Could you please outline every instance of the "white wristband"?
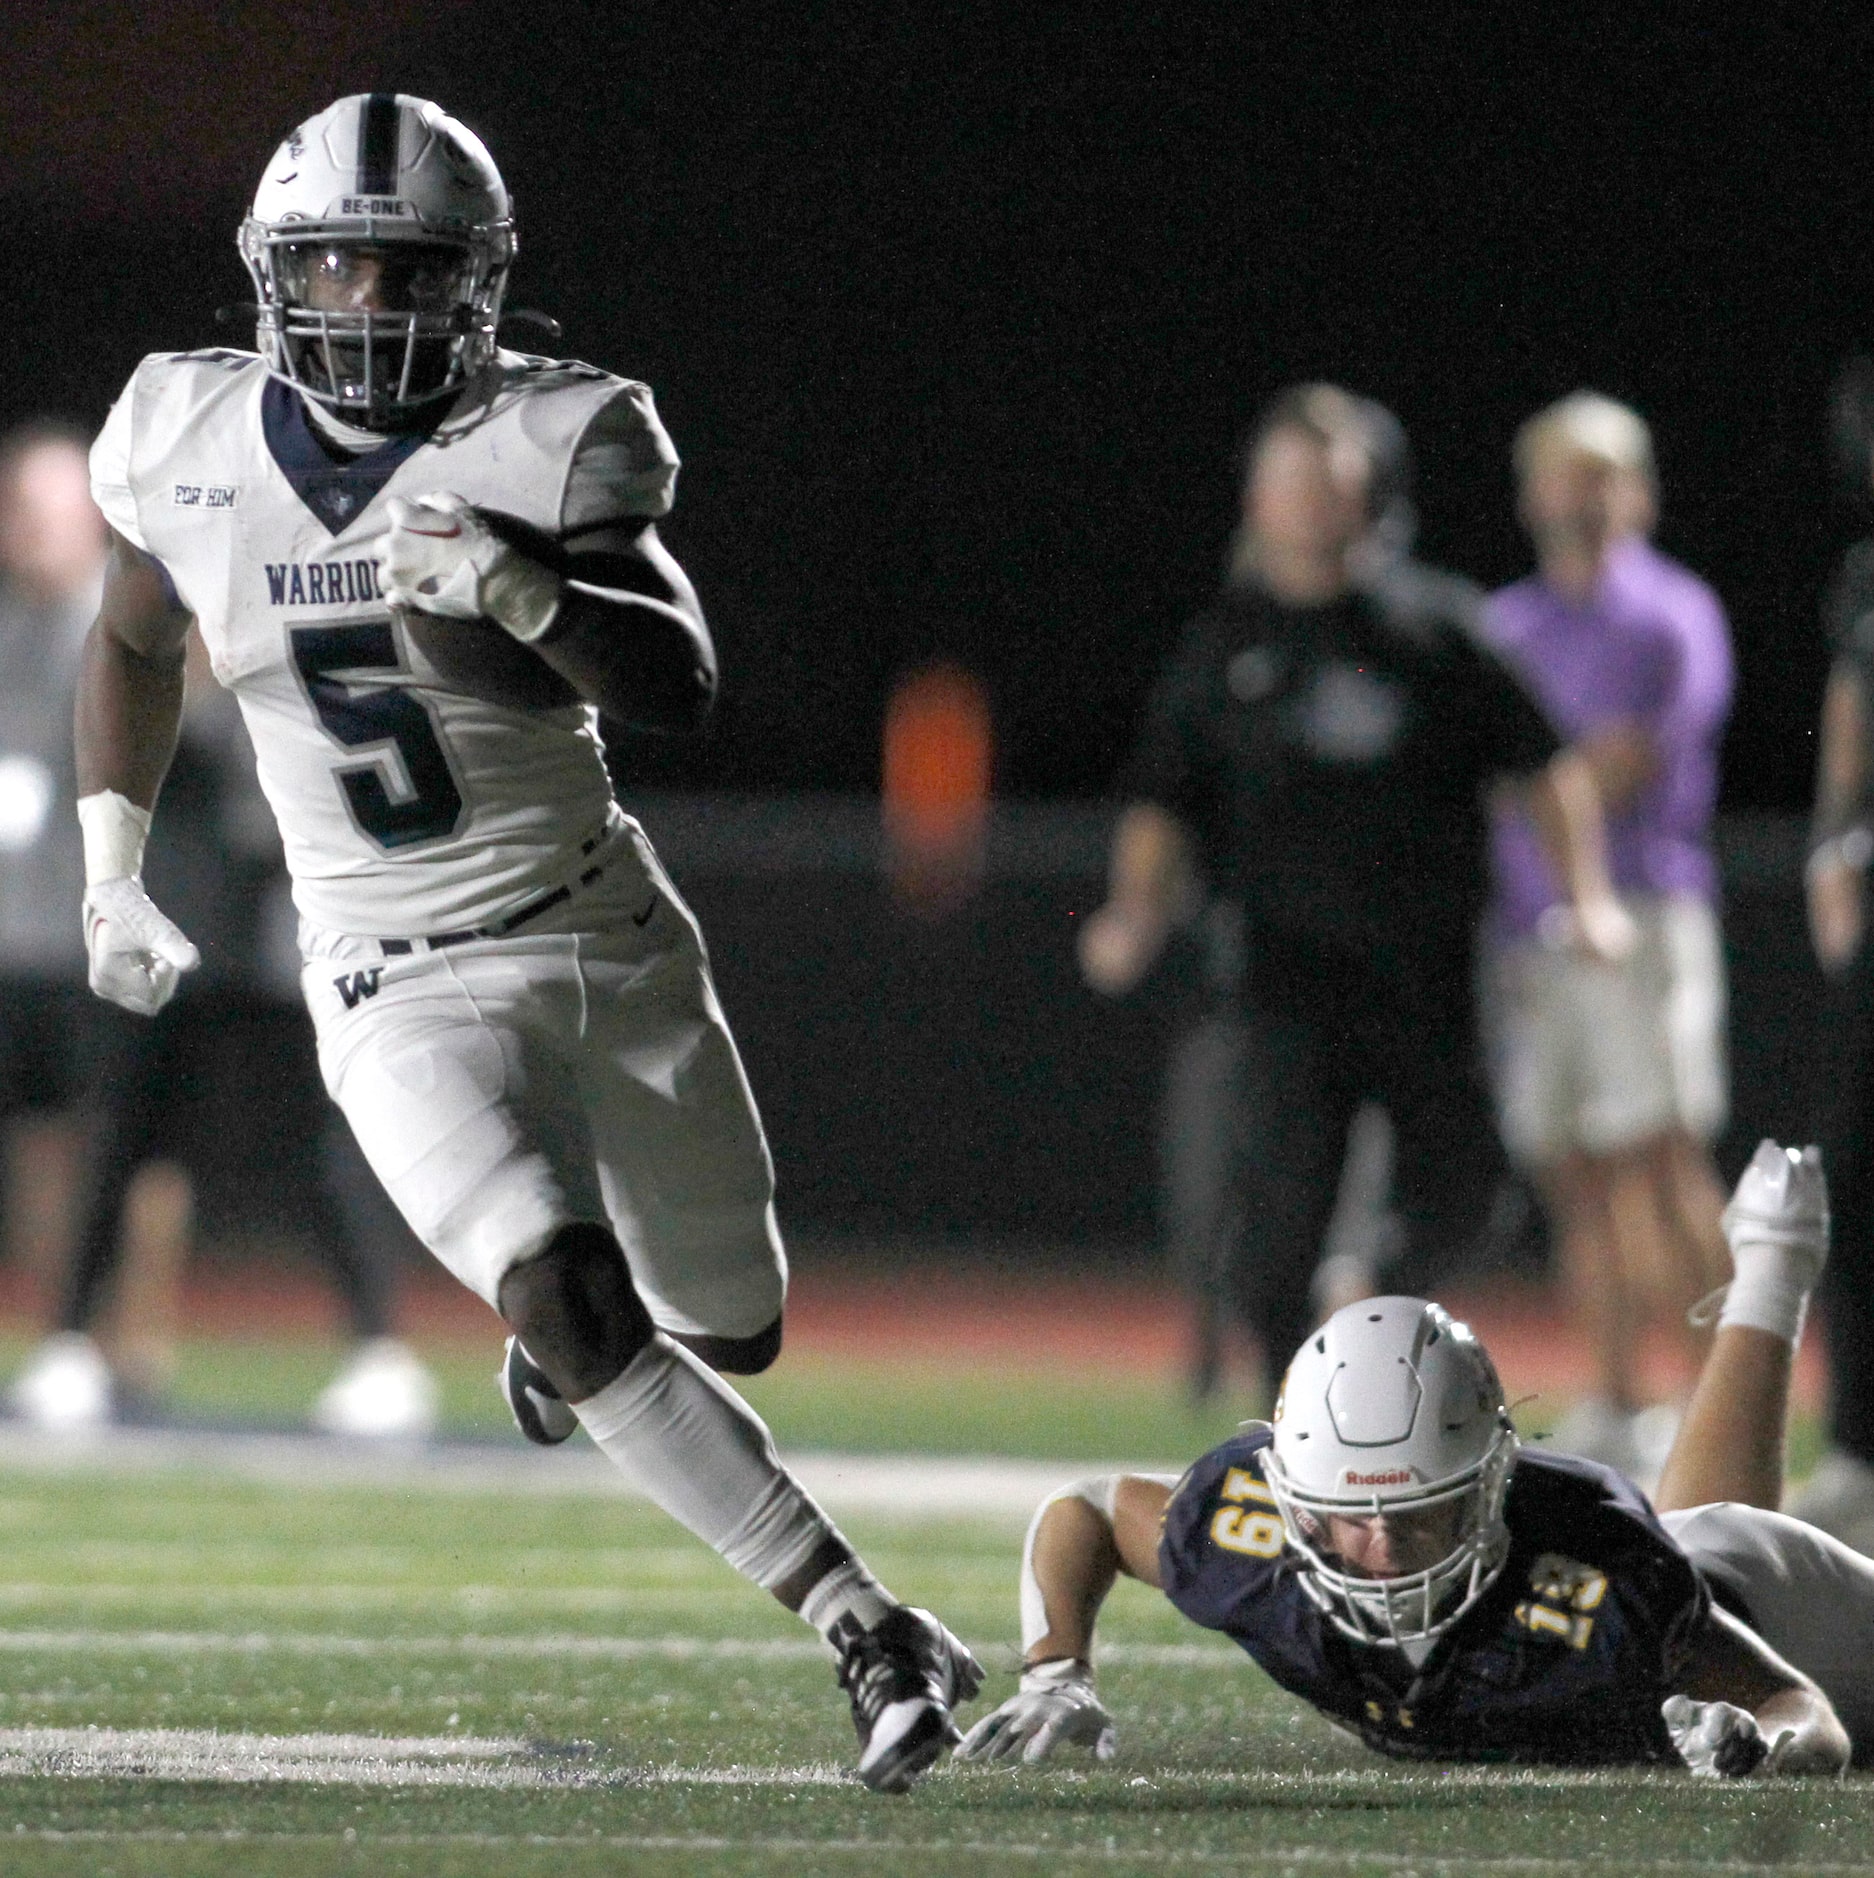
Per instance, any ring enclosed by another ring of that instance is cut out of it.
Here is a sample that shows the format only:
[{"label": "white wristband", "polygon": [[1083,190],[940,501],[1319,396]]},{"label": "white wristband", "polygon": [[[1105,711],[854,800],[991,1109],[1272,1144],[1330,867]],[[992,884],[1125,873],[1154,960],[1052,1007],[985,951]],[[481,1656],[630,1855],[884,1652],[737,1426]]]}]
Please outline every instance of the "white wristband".
[{"label": "white wristband", "polygon": [[103,790],[79,798],[76,805],[83,837],[87,887],[107,879],[138,876],[152,815],[115,791]]},{"label": "white wristband", "polygon": [[1093,1668],[1088,1660],[1075,1658],[1053,1658],[1034,1665],[1024,1667],[1019,1678],[1019,1687],[1023,1693],[1036,1693],[1054,1689],[1066,1684],[1081,1682],[1091,1686],[1093,1682]]}]

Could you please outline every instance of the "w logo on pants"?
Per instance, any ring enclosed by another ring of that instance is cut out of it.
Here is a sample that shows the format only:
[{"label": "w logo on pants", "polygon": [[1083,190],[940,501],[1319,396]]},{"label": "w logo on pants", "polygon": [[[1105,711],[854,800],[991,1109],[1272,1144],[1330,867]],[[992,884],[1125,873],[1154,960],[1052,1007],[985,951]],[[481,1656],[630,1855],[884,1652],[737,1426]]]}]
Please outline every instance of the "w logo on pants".
[{"label": "w logo on pants", "polygon": [[375,996],[378,991],[382,968],[376,967],[337,976],[333,982],[347,1010],[355,1009],[361,1001]]}]

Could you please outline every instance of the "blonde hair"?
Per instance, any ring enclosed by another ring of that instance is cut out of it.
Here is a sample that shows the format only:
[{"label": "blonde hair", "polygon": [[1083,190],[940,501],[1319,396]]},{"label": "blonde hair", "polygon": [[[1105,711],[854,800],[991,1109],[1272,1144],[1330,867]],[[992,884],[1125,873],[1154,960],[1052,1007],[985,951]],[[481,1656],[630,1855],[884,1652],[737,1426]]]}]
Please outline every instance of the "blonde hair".
[{"label": "blonde hair", "polygon": [[1582,389],[1548,406],[1527,420],[1516,433],[1512,455],[1519,479],[1527,480],[1538,462],[1559,451],[1583,456],[1636,476],[1650,490],[1657,488],[1651,433],[1646,423],[1632,408],[1602,394]]}]

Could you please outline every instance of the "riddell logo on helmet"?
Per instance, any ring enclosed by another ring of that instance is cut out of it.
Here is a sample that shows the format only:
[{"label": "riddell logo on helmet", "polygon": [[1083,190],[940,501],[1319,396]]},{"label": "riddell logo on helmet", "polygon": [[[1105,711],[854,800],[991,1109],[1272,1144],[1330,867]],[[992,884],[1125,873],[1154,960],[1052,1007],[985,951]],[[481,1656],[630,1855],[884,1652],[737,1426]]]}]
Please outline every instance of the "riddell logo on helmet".
[{"label": "riddell logo on helmet", "polygon": [[1373,1472],[1364,1472],[1354,1469],[1344,1470],[1341,1479],[1341,1485],[1349,1487],[1382,1487],[1412,1485],[1416,1478],[1410,1468],[1394,1468]]}]

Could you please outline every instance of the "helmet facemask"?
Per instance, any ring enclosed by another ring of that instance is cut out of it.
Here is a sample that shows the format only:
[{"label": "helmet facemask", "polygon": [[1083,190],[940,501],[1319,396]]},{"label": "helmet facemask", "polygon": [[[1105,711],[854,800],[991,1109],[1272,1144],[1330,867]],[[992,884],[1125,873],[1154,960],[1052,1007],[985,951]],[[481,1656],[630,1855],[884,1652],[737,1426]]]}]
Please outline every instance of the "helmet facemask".
[{"label": "helmet facemask", "polygon": [[242,230],[242,250],[260,297],[259,340],[278,374],[339,417],[367,429],[393,432],[424,421],[443,400],[452,399],[491,356],[507,255],[489,253],[496,244],[470,236],[385,239],[382,232],[281,226],[263,230],[251,222]]},{"label": "helmet facemask", "polygon": [[[1265,1472],[1291,1547],[1300,1559],[1300,1587],[1336,1627],[1354,1642],[1400,1646],[1433,1641],[1458,1622],[1495,1580],[1509,1549],[1509,1535],[1501,1513],[1518,1441],[1507,1425],[1481,1462],[1464,1476],[1422,1492],[1405,1494],[1327,1495],[1299,1490],[1273,1453],[1265,1456]],[[1374,1576],[1342,1559],[1333,1545],[1331,1519],[1389,1521],[1408,1547],[1417,1539],[1421,1548],[1435,1531],[1444,1549],[1427,1565],[1386,1576]]]}]

